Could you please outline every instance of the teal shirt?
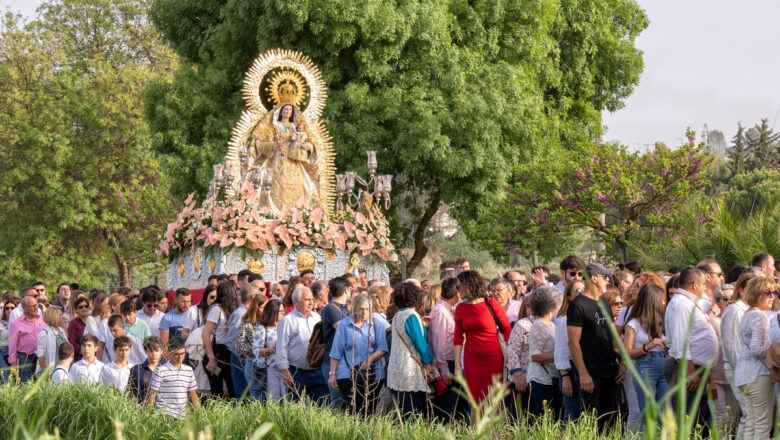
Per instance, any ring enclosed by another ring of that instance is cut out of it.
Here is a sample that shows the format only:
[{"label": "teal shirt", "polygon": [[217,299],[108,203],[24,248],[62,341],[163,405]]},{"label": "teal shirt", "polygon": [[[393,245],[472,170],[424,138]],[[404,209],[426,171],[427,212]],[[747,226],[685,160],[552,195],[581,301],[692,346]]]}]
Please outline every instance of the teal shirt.
[{"label": "teal shirt", "polygon": [[427,330],[415,315],[410,315],[405,322],[405,330],[410,337],[414,346],[420,354],[420,358],[423,364],[428,364],[434,361],[434,357],[427,342]]},{"label": "teal shirt", "polygon": [[151,336],[150,330],[147,324],[142,320],[136,317],[135,324],[131,326],[125,321],[125,331],[130,334],[136,337],[142,341]]}]

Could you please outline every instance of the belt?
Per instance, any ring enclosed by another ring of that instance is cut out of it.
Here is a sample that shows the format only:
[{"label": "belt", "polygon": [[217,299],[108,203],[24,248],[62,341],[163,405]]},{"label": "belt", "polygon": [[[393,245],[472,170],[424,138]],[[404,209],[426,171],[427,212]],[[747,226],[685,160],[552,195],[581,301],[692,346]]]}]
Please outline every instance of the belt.
[{"label": "belt", "polygon": [[[670,356],[667,356],[667,359],[674,361],[675,363],[679,363],[681,361]],[[693,363],[695,369],[698,369],[702,367],[702,365],[700,365]]]}]

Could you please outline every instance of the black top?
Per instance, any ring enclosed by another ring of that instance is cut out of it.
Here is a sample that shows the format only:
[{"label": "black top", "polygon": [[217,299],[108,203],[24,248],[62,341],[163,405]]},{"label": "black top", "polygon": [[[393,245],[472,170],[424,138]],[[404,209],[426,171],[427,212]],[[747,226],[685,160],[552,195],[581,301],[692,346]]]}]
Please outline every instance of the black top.
[{"label": "black top", "polygon": [[[567,314],[567,326],[578,327],[582,328],[580,343],[585,366],[590,376],[604,378],[614,378],[618,371],[618,364],[616,354],[613,348],[613,341],[606,319],[598,306],[598,302],[587,296],[580,294],[570,303]],[[610,310],[609,306],[602,298],[601,303],[606,310]]]},{"label": "black top", "polygon": [[153,371],[148,367],[148,360],[139,365],[135,365],[131,368],[129,377],[127,390],[129,395],[134,397],[138,403],[144,403],[150,388]]},{"label": "black top", "polygon": [[349,312],[346,306],[339,303],[331,301],[325,306],[321,312],[322,333],[326,344],[326,354],[329,354],[332,347],[333,340],[335,335],[335,330],[332,326],[345,317],[349,316]]}]

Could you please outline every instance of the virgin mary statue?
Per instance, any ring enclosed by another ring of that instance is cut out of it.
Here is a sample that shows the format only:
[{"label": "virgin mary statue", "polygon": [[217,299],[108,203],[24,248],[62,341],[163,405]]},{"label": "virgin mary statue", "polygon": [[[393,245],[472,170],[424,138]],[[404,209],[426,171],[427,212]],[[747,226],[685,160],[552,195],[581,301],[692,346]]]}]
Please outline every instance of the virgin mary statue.
[{"label": "virgin mary statue", "polygon": [[319,205],[318,149],[313,140],[313,136],[297,106],[290,104],[282,104],[266,114],[257,124],[250,135],[250,151],[248,152],[261,175],[254,178],[266,182],[271,181],[270,192],[261,196],[260,205],[266,205],[277,212],[285,206],[295,206],[302,197],[306,206]]}]

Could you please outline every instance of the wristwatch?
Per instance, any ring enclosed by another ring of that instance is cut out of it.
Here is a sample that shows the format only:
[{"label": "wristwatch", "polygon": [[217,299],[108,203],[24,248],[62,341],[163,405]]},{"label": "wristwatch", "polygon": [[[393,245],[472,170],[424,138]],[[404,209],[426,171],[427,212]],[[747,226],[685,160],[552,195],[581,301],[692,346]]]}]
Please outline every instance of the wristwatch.
[{"label": "wristwatch", "polygon": [[330,371],[329,374],[329,376],[335,375],[336,373],[332,371]]}]

